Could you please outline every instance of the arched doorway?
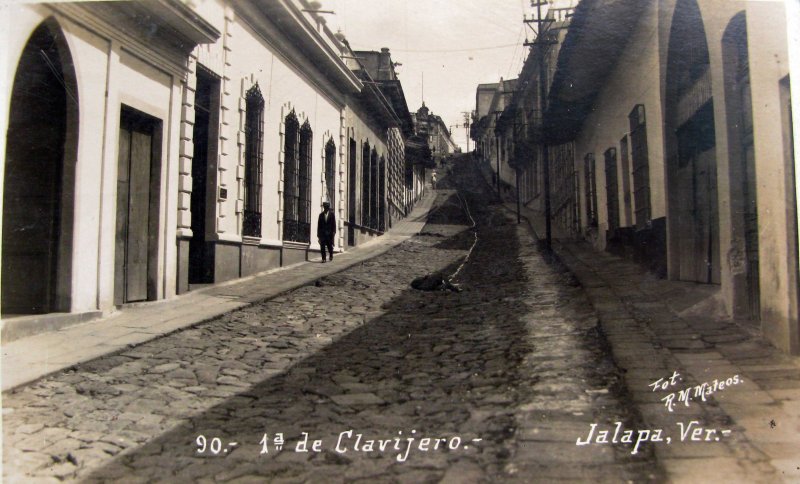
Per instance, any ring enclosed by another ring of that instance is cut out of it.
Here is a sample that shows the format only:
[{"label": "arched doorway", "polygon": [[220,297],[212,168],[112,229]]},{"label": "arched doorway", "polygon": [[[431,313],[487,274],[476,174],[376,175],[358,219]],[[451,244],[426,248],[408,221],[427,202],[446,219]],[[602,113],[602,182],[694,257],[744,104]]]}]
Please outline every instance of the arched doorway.
[{"label": "arched doorway", "polygon": [[34,31],[23,50],[16,72],[12,89],[4,171],[2,261],[2,311],[4,316],[69,310],[72,245],[72,219],[75,163],[77,147],[78,103],[74,67],[62,32],[54,20],[47,20]]},{"label": "arched doorway", "polygon": [[745,12],[739,12],[730,22],[723,35],[722,47],[729,148],[731,188],[730,201],[731,205],[733,234],[731,263],[734,274],[734,315],[755,320],[760,319],[759,244],[755,162],[748,46]]},{"label": "arched doorway", "polygon": [[716,142],[709,58],[705,31],[699,8],[695,0],[678,0],[672,21],[668,51],[666,81],[665,128],[667,159],[671,259],[670,264],[671,273],[675,279],[720,284],[719,220],[717,186]]}]

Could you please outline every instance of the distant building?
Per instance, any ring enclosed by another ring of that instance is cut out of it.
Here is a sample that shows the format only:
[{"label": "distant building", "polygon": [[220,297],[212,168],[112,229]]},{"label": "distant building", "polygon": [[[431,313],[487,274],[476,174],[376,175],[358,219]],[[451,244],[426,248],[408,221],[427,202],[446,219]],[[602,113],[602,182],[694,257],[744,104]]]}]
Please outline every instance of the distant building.
[{"label": "distant building", "polygon": [[407,157],[405,152],[414,150],[413,143],[406,143],[414,134],[413,118],[408,108],[402,86],[397,74],[388,48],[383,48],[379,51],[356,51],[355,54],[368,76],[365,80],[366,84],[374,83],[380,93],[388,102],[392,112],[383,113],[391,120],[388,133],[389,147],[387,163],[385,167],[388,184],[386,188],[386,209],[379,211],[387,217],[385,221],[379,221],[379,229],[384,230],[391,227],[392,221],[404,217],[410,206],[421,194],[422,181],[424,174],[420,164],[413,161],[420,157],[413,154]]},{"label": "distant building", "polygon": [[509,165],[510,150],[512,139],[510,132],[506,133],[504,127],[498,128],[498,122],[506,107],[510,103],[514,93],[517,79],[506,80],[502,79],[497,83],[479,85],[476,95],[476,109],[477,121],[472,125],[471,136],[476,144],[476,150],[483,162],[489,164],[496,178],[499,174],[500,183],[510,184],[514,183],[514,174]]},{"label": "distant building", "polygon": [[412,115],[414,121],[415,131],[418,135],[427,139],[434,158],[438,162],[449,155],[456,152],[456,145],[446,124],[440,116],[431,113],[428,107],[423,103],[419,110]]}]

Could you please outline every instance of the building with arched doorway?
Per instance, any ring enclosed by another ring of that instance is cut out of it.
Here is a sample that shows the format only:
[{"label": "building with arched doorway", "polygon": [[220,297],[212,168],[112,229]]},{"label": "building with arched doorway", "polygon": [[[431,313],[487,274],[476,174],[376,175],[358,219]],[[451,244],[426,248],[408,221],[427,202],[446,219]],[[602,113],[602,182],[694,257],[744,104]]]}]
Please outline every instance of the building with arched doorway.
[{"label": "building with arched doorway", "polygon": [[658,2],[628,1],[582,1],[576,8],[561,46],[545,115],[545,130],[548,145],[570,143],[574,150],[570,169],[576,173],[575,204],[579,207],[580,235],[600,249],[632,257],[662,277],[701,284],[709,296],[705,303],[758,330],[775,345],[788,352],[800,352],[800,325],[798,318],[797,190],[792,117],[790,80],[788,31],[784,3],[704,0],[669,0]]},{"label": "building with arched doorway", "polygon": [[8,103],[2,108],[2,122],[7,128],[2,184],[2,312],[4,320],[17,316],[20,320],[41,318],[44,314],[71,313],[78,319],[126,303],[159,299],[174,291],[175,210],[171,210],[178,193],[178,139],[170,135],[179,129],[183,78],[187,75],[186,55],[198,44],[215,40],[220,33],[179,2],[123,2],[116,4],[45,4],[12,6],[14,19],[6,36],[9,65],[5,85],[9,86]]},{"label": "building with arched doorway", "polygon": [[0,114],[0,120],[8,126],[2,180],[2,316],[5,341],[105,314],[124,306],[173,297],[193,289],[309,260],[319,254],[315,221],[324,201],[329,202],[339,225],[335,242],[337,252],[383,234],[418,199],[418,191],[407,183],[405,139],[412,133],[411,117],[396,75],[379,88],[342,34],[333,34],[322,17],[299,0],[256,2],[156,0],[12,5],[7,10],[15,19],[6,35],[10,67],[6,80],[8,101]]}]

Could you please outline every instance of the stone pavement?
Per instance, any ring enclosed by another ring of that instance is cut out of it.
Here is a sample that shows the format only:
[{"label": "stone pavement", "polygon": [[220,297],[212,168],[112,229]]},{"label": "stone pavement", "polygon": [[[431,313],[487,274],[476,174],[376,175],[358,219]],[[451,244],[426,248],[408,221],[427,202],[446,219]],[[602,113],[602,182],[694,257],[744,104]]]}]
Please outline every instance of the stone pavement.
[{"label": "stone pavement", "polygon": [[382,236],[335,256],[335,262],[323,265],[316,259],[252,276],[218,284],[165,300],[126,306],[105,317],[4,343],[2,347],[2,391],[7,390],[54,372],[127,348],[216,317],[310,283],[317,279],[346,269],[383,253],[419,232],[423,227],[435,195],[428,192],[417,204],[409,216],[397,223]]},{"label": "stone pavement", "polygon": [[[4,479],[9,482],[57,482],[62,480],[141,482],[525,482],[560,479],[607,482],[659,480],[662,475],[647,444],[634,455],[630,446],[575,445],[594,423],[606,427],[618,421],[632,428],[642,427],[626,403],[618,370],[607,354],[586,295],[563,268],[546,262],[529,241],[526,229],[512,222],[500,205],[490,203],[468,176],[462,193],[477,224],[474,232],[460,196],[443,189],[422,232],[379,256],[284,294],[45,378],[4,394]],[[463,292],[411,290],[410,281],[431,271],[453,274],[469,252],[469,259],[455,280]],[[296,451],[308,434],[307,452]],[[274,442],[280,432],[284,444],[279,451]]]},{"label": "stone pavement", "polygon": [[[800,482],[800,358],[785,355],[754,334],[751,329],[720,316],[713,302],[713,287],[657,278],[633,262],[608,253],[596,251],[587,242],[567,239],[554,224],[553,247],[554,254],[580,281],[600,319],[600,326],[609,342],[614,361],[625,373],[625,383],[647,429],[662,428],[680,436],[680,430],[694,421],[698,422],[686,436],[687,442],[669,445],[653,444],[657,460],[671,482]],[[544,234],[544,215],[523,206],[521,212],[534,234]],[[718,430],[717,434],[701,431],[692,439],[696,427]],[[516,213],[516,203],[507,199],[505,205],[508,211]],[[650,384],[662,378],[665,385],[654,389]],[[671,394],[674,401],[672,412],[665,406]],[[680,391],[690,389],[683,402]],[[697,385],[709,384],[696,391]]]}]

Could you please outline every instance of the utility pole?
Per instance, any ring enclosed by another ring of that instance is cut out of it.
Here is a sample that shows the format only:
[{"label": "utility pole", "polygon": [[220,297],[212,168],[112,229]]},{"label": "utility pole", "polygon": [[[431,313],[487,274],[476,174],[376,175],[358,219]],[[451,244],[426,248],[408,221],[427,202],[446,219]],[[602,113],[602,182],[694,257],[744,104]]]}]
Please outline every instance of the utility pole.
[{"label": "utility pole", "polygon": [[[515,173],[516,195],[516,204],[517,220],[517,224],[521,224],[521,207],[520,184],[520,172],[519,161],[517,158],[515,165]],[[513,128],[514,140],[514,149],[518,154],[517,145],[517,137],[518,129],[516,119],[515,119]]]},{"label": "utility pole", "polygon": [[494,130],[495,139],[496,159],[496,189],[499,197],[501,196],[500,187],[500,159],[501,155],[500,142],[500,137],[497,131],[497,126],[499,115],[501,115],[503,111],[495,111],[492,113],[495,117]]},{"label": "utility pole", "polygon": [[548,4],[547,0],[531,0],[531,6],[536,8],[536,19],[529,19],[525,18],[524,23],[536,23],[536,39],[532,42],[525,42],[526,46],[538,46],[539,88],[539,104],[541,131],[542,160],[544,175],[545,219],[546,226],[545,247],[549,252],[552,243],[551,220],[551,203],[549,157],[548,145],[545,138],[544,127],[544,114],[546,109],[547,97],[546,72],[545,54],[548,45],[556,44],[558,42],[545,39],[546,27],[554,19],[545,19],[542,15],[542,6]]},{"label": "utility pole", "polygon": [[464,125],[466,137],[466,151],[469,152],[469,142],[470,116],[470,112],[466,111],[461,113],[464,115]]}]

